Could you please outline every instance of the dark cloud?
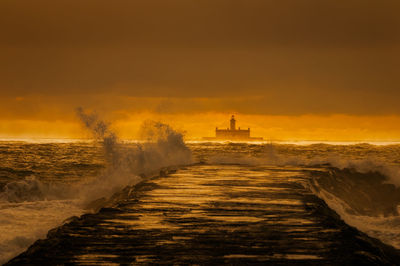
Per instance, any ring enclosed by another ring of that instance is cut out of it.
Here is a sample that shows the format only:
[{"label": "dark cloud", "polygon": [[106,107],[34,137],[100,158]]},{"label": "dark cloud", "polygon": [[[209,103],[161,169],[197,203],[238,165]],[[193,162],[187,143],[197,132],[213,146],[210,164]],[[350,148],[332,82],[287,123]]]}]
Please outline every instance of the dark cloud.
[{"label": "dark cloud", "polygon": [[400,114],[400,108],[396,101],[400,95],[400,76],[397,72],[400,67],[400,1],[388,1],[283,0],[279,1],[258,0],[168,1],[89,0],[83,1],[29,1],[1,0],[0,5],[0,95],[5,99],[19,97],[52,97],[52,105],[67,108],[87,100],[92,105],[121,107],[125,104],[107,103],[107,99],[114,97],[215,98],[209,103],[188,101],[177,106],[173,100],[155,104],[152,110],[169,112],[238,110],[247,113],[299,114],[306,113]]}]

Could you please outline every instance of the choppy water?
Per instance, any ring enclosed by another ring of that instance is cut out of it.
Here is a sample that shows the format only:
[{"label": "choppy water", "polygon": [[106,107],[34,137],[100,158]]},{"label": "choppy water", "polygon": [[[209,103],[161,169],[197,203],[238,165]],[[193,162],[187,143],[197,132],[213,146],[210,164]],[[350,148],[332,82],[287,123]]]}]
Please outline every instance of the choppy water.
[{"label": "choppy water", "polygon": [[[133,143],[118,144],[118,148],[106,149],[101,145],[93,142],[59,143],[0,142],[0,263],[6,261],[24,250],[37,239],[45,237],[48,230],[60,224],[69,217],[93,211],[91,201],[110,196],[127,185],[137,183],[144,176],[170,165],[184,165],[200,162],[204,165],[212,165],[214,169],[234,164],[241,165],[240,169],[255,167],[294,166],[304,177],[303,186],[320,197],[349,224],[395,247],[400,249],[400,219],[397,209],[400,202],[400,191],[396,185],[400,185],[400,145],[372,145],[368,144],[344,145],[312,144],[314,145],[227,143],[210,143],[194,142],[186,144],[190,151],[176,138],[168,138],[163,142],[158,142],[150,146],[144,146]],[[110,162],[109,153],[113,155]]]}]

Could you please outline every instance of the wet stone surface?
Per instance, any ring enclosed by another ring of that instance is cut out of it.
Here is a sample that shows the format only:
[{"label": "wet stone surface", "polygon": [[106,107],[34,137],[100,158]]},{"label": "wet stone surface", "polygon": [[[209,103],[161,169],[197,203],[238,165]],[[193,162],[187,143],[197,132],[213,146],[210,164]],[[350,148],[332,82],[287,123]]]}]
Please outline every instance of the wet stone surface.
[{"label": "wet stone surface", "polygon": [[285,265],[290,264],[316,265],[367,264],[385,264],[392,265],[400,261],[397,250],[365,235],[343,223],[336,214],[328,208],[324,202],[313,195],[302,185],[307,179],[307,173],[295,168],[259,167],[232,165],[198,165],[181,169],[175,173],[143,182],[132,188],[125,189],[117,198],[113,206],[101,209],[98,213],[85,215],[49,232],[47,239],[38,241],[25,252],[10,261],[8,265],[81,264],[106,264],[232,264],[236,265],[257,264]]}]

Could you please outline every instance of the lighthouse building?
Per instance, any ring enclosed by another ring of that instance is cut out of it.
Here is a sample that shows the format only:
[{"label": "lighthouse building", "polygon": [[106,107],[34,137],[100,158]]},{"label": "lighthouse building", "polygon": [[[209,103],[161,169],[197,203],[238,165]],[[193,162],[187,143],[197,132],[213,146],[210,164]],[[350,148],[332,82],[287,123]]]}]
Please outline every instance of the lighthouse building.
[{"label": "lighthouse building", "polygon": [[220,129],[216,128],[215,131],[215,137],[205,137],[202,139],[207,140],[224,140],[243,141],[261,141],[264,139],[261,137],[251,137],[250,134],[250,128],[246,129],[244,129],[236,128],[236,121],[234,116],[233,114],[230,120],[230,127],[226,129]]},{"label": "lighthouse building", "polygon": [[232,116],[230,122],[230,128],[224,129],[220,129],[216,128],[215,132],[216,134],[216,138],[219,139],[225,139],[232,140],[239,139],[237,140],[244,139],[249,139],[250,137],[250,128],[246,129],[240,129],[240,126],[237,130],[236,127],[236,121],[233,115]]}]

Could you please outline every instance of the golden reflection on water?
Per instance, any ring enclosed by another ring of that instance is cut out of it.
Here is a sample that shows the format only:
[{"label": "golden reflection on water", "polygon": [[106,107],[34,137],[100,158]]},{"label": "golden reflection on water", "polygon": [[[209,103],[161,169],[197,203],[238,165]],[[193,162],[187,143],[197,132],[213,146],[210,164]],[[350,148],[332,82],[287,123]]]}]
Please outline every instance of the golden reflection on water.
[{"label": "golden reflection on water", "polygon": [[78,261],[83,262],[86,264],[90,264],[95,265],[93,264],[100,265],[111,265],[109,266],[116,265],[121,265],[117,263],[113,263],[110,259],[118,257],[117,255],[107,254],[83,254],[75,256],[75,260]]},{"label": "golden reflection on water", "polygon": [[163,213],[159,212],[160,213],[155,213],[143,215],[139,215],[139,219],[138,220],[134,219],[129,219],[129,216],[122,217],[125,219],[115,219],[105,220],[111,224],[121,224],[127,226],[129,226],[136,229],[144,229],[148,230],[155,229],[167,229],[169,230],[174,229],[178,229],[179,227],[174,225],[170,223],[165,222],[163,219]]},{"label": "golden reflection on water", "polygon": [[[187,171],[183,170],[168,177],[154,180],[159,187],[150,191],[142,198],[136,207],[139,211],[146,210],[145,214],[137,212],[133,215],[126,214],[118,216],[118,218],[106,220],[109,224],[121,224],[137,229],[144,229],[149,230],[154,229],[177,230],[182,226],[168,221],[166,217],[172,217],[180,219],[197,218],[203,218],[217,221],[234,222],[244,222],[251,223],[263,221],[267,223],[293,225],[299,225],[312,224],[313,222],[305,218],[290,218],[280,219],[281,215],[273,213],[261,216],[252,216],[248,214],[249,208],[246,204],[252,204],[251,210],[301,212],[303,203],[300,199],[286,198],[271,198],[270,194],[288,191],[287,187],[275,186],[280,183],[299,182],[304,179],[303,174],[295,168],[278,172],[276,166],[269,172],[264,168],[259,167],[258,171],[249,171],[240,166],[198,166]],[[222,215],[211,213],[207,209],[217,202],[225,205],[222,209],[226,211],[233,210],[242,211],[238,214],[226,213]],[[173,215],[167,210],[174,210]],[[156,211],[162,209],[165,211]]]},{"label": "golden reflection on water", "polygon": [[[255,226],[259,230],[267,226],[286,234],[291,239],[277,240],[280,246],[291,241],[298,244],[298,249],[294,249],[291,244],[287,244],[289,252],[285,254],[278,253],[272,254],[221,254],[225,259],[244,258],[256,258],[260,261],[281,258],[299,260],[315,260],[321,257],[314,254],[315,250],[299,249],[302,245],[329,246],[329,243],[319,243],[315,232],[322,229],[304,209],[304,203],[298,195],[304,192],[304,188],[300,185],[305,179],[304,173],[296,168],[285,167],[284,169],[233,165],[204,165],[188,167],[168,176],[151,180],[154,184],[154,188],[147,191],[131,203],[127,199],[123,212],[105,220],[101,223],[102,227],[121,234],[111,234],[106,237],[124,238],[127,230],[152,232],[167,233],[171,236],[164,238],[146,239],[156,246],[165,246],[185,245],[200,236],[206,236],[213,240],[215,230],[223,230],[227,233],[234,233],[238,230],[243,230],[244,236],[252,231],[251,226]],[[99,255],[77,257],[77,261],[94,261],[104,259]],[[151,263],[153,258],[149,256],[136,256],[136,263]],[[276,241],[265,239],[262,241]],[[259,247],[254,246],[255,250]]]}]

